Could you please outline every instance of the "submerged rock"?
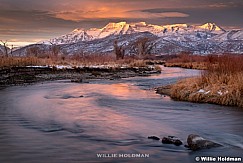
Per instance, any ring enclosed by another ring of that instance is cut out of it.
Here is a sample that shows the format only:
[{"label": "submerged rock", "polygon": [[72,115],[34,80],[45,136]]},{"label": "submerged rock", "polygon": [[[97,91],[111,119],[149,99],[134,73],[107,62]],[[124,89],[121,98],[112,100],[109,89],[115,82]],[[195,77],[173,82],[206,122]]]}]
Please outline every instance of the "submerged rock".
[{"label": "submerged rock", "polygon": [[160,140],[160,138],[156,136],[148,136],[148,139],[159,140]]},{"label": "submerged rock", "polygon": [[81,79],[71,79],[71,82],[80,83],[84,82],[83,81],[82,77]]},{"label": "submerged rock", "polygon": [[177,146],[179,146],[183,144],[181,140],[178,138],[174,136],[169,136],[167,137],[163,137],[162,142],[164,144],[173,144]]},{"label": "submerged rock", "polygon": [[187,139],[188,146],[187,144],[186,148],[187,147],[190,149],[196,151],[194,150],[207,149],[215,147],[220,147],[221,145],[216,143],[209,140],[207,140],[198,135],[192,134],[190,134]]}]

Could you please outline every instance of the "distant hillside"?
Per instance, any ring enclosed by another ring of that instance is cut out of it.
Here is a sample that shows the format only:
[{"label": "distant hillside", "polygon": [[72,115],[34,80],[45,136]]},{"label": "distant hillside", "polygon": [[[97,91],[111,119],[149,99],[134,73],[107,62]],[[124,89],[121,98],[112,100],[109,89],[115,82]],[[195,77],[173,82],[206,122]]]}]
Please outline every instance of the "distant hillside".
[{"label": "distant hillside", "polygon": [[19,49],[14,52],[15,55],[26,55],[30,48],[35,46],[39,47],[39,51],[50,51],[53,45],[58,47],[61,53],[67,55],[72,55],[78,53],[86,54],[95,53],[109,53],[113,51],[113,45],[115,40],[124,47],[126,54],[131,54],[131,46],[138,40],[144,38],[148,38],[149,42],[154,45],[151,51],[154,54],[160,55],[167,54],[173,54],[183,52],[190,52],[196,54],[229,53],[234,53],[243,54],[243,30],[233,30],[227,31],[214,23],[208,23],[201,25],[175,24],[161,26],[157,25],[147,24],[145,22],[133,23],[119,22],[121,23],[108,23],[104,28],[92,28],[87,30],[81,29],[74,29],[71,33],[45,41],[40,42],[36,45],[30,45]]}]

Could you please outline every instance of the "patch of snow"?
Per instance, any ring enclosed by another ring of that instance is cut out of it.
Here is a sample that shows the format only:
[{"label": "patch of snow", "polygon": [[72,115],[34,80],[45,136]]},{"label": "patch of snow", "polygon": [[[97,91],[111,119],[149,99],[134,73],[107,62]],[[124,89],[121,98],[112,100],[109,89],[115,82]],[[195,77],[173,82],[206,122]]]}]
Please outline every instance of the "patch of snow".
[{"label": "patch of snow", "polygon": [[230,92],[228,90],[224,92],[223,93],[220,89],[217,93],[221,96],[226,94]]},{"label": "patch of snow", "polygon": [[73,69],[73,67],[69,65],[55,65],[52,67],[56,67],[58,69]]},{"label": "patch of snow", "polygon": [[221,96],[223,95],[223,93],[220,89],[217,93]]},{"label": "patch of snow", "polygon": [[45,65],[47,66],[27,66],[25,67],[34,68],[48,68],[50,66]]},{"label": "patch of snow", "polygon": [[201,89],[197,92],[200,93],[205,93],[205,90]]},{"label": "patch of snow", "polygon": [[206,92],[204,93],[207,94],[208,94],[212,91],[208,91]]}]

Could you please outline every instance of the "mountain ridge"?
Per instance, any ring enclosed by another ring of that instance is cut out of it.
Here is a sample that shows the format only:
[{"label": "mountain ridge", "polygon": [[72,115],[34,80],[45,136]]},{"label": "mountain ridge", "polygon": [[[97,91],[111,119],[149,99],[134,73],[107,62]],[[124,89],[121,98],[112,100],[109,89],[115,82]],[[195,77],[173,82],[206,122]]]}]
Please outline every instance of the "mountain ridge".
[{"label": "mountain ridge", "polygon": [[122,45],[127,55],[131,55],[132,46],[138,41],[147,38],[150,44],[155,45],[151,51],[151,53],[156,55],[171,54],[177,54],[183,52],[189,52],[193,54],[207,55],[208,54],[215,54],[230,53],[243,54],[243,30],[226,30],[218,26],[214,23],[207,23],[200,25],[176,24],[159,26],[159,25],[148,24],[144,22],[132,23],[121,22],[117,23],[109,23],[105,26],[101,28],[91,28],[86,30],[81,28],[75,29],[68,34],[40,43],[37,45],[26,46],[15,51],[14,54],[19,55],[24,55],[28,54],[28,49],[37,46],[39,50],[39,53],[51,53],[52,46],[58,46],[60,51],[59,54],[66,55],[73,55],[80,54],[84,55],[93,54],[102,54],[113,53],[114,46],[114,42],[117,41],[119,46]]},{"label": "mountain ridge", "polygon": [[65,35],[51,39],[47,41],[43,41],[38,43],[51,44],[64,44],[75,43],[81,41],[90,41],[96,39],[104,38],[111,35],[118,35],[136,33],[145,32],[149,32],[157,36],[172,35],[175,33],[184,34],[182,33],[204,32],[209,32],[215,34],[220,34],[226,31],[222,28],[218,26],[214,23],[206,23],[202,25],[197,26],[199,25],[178,24],[164,25],[162,26],[158,25],[148,24],[145,22],[132,23],[122,22],[115,23],[111,22],[106,25],[102,28],[91,28],[86,30],[82,28],[77,28],[75,29],[71,32]]}]

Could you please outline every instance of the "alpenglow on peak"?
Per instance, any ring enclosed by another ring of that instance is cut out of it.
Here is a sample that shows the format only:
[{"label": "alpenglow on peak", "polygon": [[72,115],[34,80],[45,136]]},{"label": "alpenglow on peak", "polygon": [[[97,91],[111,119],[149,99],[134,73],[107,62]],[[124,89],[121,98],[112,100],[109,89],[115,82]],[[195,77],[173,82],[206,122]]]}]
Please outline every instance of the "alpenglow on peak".
[{"label": "alpenglow on peak", "polygon": [[68,34],[52,39],[49,41],[43,41],[46,42],[51,42],[55,44],[62,44],[75,43],[81,41],[89,41],[97,39],[106,38],[104,37],[112,36],[128,34],[145,32],[149,32],[155,35],[160,37],[163,36],[167,36],[179,34],[191,34],[200,31],[220,34],[221,33],[226,31],[214,23],[207,23],[200,26],[196,25],[180,24],[162,25],[158,25],[148,24],[145,22],[128,23],[124,21],[116,23],[112,22],[108,23],[107,25],[102,28],[93,28],[85,30],[86,29],[81,28],[77,28]]}]

